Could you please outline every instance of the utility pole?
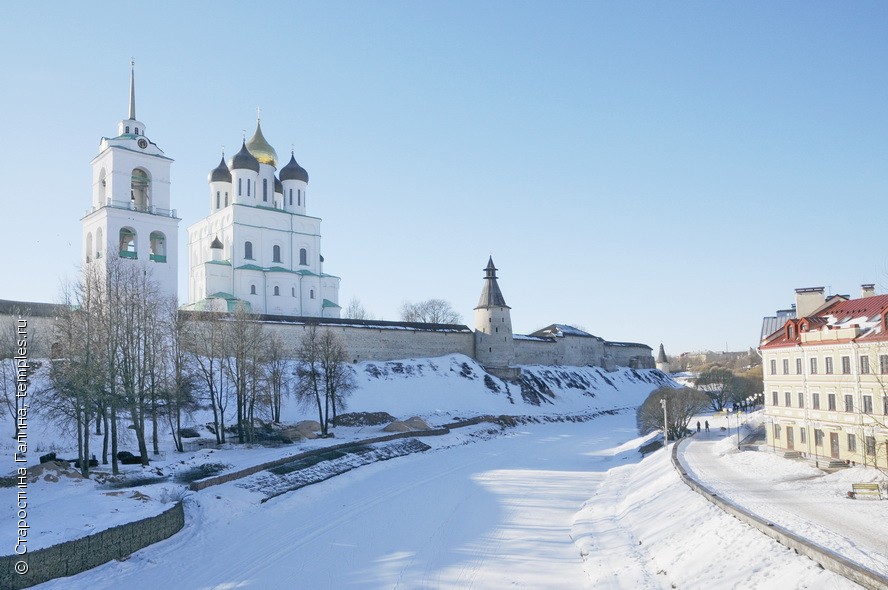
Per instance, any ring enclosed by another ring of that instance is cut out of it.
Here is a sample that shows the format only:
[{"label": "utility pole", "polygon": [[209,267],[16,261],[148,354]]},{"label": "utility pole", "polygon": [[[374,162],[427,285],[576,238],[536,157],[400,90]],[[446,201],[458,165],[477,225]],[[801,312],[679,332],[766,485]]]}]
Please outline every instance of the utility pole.
[{"label": "utility pole", "polygon": [[661,407],[663,408],[664,418],[664,449],[666,449],[668,444],[668,425],[667,418],[666,401],[665,397],[660,400]]}]

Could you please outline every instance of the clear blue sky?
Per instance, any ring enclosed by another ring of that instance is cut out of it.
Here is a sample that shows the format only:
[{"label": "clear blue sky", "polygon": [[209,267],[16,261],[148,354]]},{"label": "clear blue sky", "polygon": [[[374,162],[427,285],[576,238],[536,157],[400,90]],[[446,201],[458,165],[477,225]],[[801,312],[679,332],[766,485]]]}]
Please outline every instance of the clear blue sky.
[{"label": "clear blue sky", "polygon": [[[127,110],[129,59],[136,58],[137,114],[151,137],[172,159],[172,198],[181,218],[180,249],[184,253],[186,228],[210,211],[206,175],[218,163],[221,144],[231,154],[254,128],[256,107],[261,107],[264,134],[284,161],[291,146],[310,175],[308,213],[321,217],[326,271],[342,277],[341,304],[356,295],[375,316],[395,320],[400,303],[435,297],[447,298],[470,325],[488,255],[493,254],[516,331],[526,333],[553,322],[572,323],[607,339],[666,344],[667,352],[756,346],[761,317],[791,303],[795,287],[826,286],[833,292],[858,294],[860,282],[875,282],[880,293],[888,290],[888,256],[884,229],[888,184],[888,4],[883,2],[266,2],[257,4],[217,2],[52,2],[7,4],[0,25],[3,84],[0,99],[0,200],[6,213],[0,234],[0,299],[56,301],[61,277],[76,277],[81,247],[80,219],[90,202],[90,165],[102,136],[112,136]],[[180,258],[180,298],[187,298],[187,259]]]}]

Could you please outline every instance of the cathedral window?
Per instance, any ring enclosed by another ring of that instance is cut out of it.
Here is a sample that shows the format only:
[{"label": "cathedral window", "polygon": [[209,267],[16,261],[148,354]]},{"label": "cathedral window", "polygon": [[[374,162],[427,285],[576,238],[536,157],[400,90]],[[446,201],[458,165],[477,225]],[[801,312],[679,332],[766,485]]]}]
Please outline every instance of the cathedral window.
[{"label": "cathedral window", "polygon": [[93,250],[93,237],[91,232],[87,234],[86,246],[85,250],[86,254],[86,263],[90,263]]},{"label": "cathedral window", "polygon": [[268,200],[268,181],[267,179],[263,179],[263,201],[267,202]]},{"label": "cathedral window", "polygon": [[135,127],[135,135],[139,135],[139,128],[137,127]]},{"label": "cathedral window", "polygon": [[244,246],[244,258],[252,260],[253,258],[253,246],[251,242],[247,241]]},{"label": "cathedral window", "polygon": [[280,288],[277,286],[275,286],[273,290],[273,295],[275,296],[279,296],[280,294]]},{"label": "cathedral window", "polygon": [[161,232],[155,231],[150,234],[150,250],[149,259],[156,262],[166,263],[165,235]]},{"label": "cathedral window", "polygon": [[248,177],[247,182],[247,196],[250,197],[251,195],[251,181]]},{"label": "cathedral window", "polygon": [[216,196],[216,209],[218,209],[220,208],[221,200],[221,191],[217,191]]},{"label": "cathedral window", "polygon": [[126,126],[125,129],[125,134],[129,134],[130,133],[130,129],[129,126]]},{"label": "cathedral window", "polygon": [[293,192],[292,189],[289,189],[289,205],[291,206],[293,205],[292,192]]},{"label": "cathedral window", "polygon": [[299,253],[300,259],[299,265],[307,265],[307,251],[305,248],[301,248]]},{"label": "cathedral window", "polygon": [[228,198],[228,193],[226,190],[225,195],[224,202],[224,206],[227,207],[229,203]]},{"label": "cathedral window", "polygon": [[101,227],[97,229],[95,246],[96,248],[95,258],[97,259],[101,258],[106,245],[105,246],[103,235],[103,230]]},{"label": "cathedral window", "polygon": [[242,196],[243,193],[242,188],[242,183],[243,179],[242,178],[238,178],[238,196]]},{"label": "cathedral window", "polygon": [[256,295],[256,287],[254,284],[250,286],[250,294],[252,295]]},{"label": "cathedral window", "polygon": [[106,172],[104,168],[101,168],[99,175],[99,184],[98,191],[99,201],[99,205],[104,205],[106,196]]},{"label": "cathedral window", "polygon": [[311,289],[310,292],[310,299],[315,299],[315,293],[314,289]]},{"label": "cathedral window", "polygon": [[301,207],[302,203],[301,194],[301,189],[298,189],[297,192],[297,205]]},{"label": "cathedral window", "polygon": [[292,297],[296,297],[295,287],[291,287],[291,295]]},{"label": "cathedral window", "polygon": [[120,230],[119,237],[119,256],[123,258],[137,259],[136,242],[136,234],[134,230],[130,228],[125,227]]},{"label": "cathedral window", "polygon": [[277,262],[280,263],[281,261],[281,249],[279,245],[274,245],[273,248],[273,262]]},{"label": "cathedral window", "polygon": [[147,172],[141,169],[133,169],[131,176],[131,202],[135,210],[142,211],[147,211],[150,203],[149,191],[150,181]]}]

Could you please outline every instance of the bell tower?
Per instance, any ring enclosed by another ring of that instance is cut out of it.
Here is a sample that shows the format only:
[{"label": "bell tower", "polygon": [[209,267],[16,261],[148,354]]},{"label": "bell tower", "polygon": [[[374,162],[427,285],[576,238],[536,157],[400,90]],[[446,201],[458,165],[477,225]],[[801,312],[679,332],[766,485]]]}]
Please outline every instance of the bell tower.
[{"label": "bell tower", "polygon": [[135,101],[134,62],[131,62],[128,117],[118,123],[118,136],[101,138],[98,155],[91,161],[93,182],[91,205],[82,219],[83,245],[82,262],[85,266],[95,264],[105,265],[110,257],[128,260],[145,266],[159,286],[161,297],[177,295],[178,223],[176,212],[170,205],[170,167],[172,162],[155,143],[146,136],[144,124],[136,118]]},{"label": "bell tower", "polygon": [[479,302],[474,310],[475,326],[475,358],[488,369],[506,369],[514,363],[515,351],[510,312],[510,307],[505,303],[504,298],[497,281],[496,270],[491,256],[485,269],[484,284]]}]

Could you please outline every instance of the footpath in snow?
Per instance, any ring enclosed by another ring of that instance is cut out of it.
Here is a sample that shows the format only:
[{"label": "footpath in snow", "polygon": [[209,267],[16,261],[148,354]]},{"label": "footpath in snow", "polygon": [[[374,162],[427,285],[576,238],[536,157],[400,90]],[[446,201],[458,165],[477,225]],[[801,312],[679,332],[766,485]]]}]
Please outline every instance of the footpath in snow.
[{"label": "footpath in snow", "polygon": [[688,473],[720,496],[742,506],[750,512],[792,531],[798,535],[835,552],[851,561],[888,576],[888,537],[884,534],[888,502],[868,499],[850,499],[846,496],[853,483],[884,481],[885,477],[880,471],[871,468],[853,467],[828,474],[801,460],[786,459],[770,452],[736,451],[736,437],[713,431],[696,435],[684,444],[678,458]]}]

